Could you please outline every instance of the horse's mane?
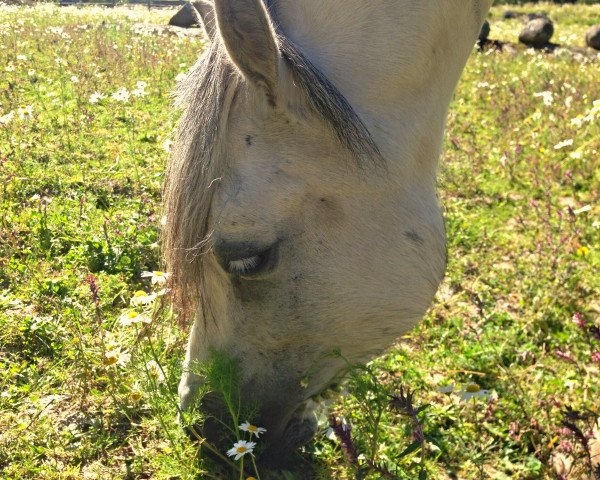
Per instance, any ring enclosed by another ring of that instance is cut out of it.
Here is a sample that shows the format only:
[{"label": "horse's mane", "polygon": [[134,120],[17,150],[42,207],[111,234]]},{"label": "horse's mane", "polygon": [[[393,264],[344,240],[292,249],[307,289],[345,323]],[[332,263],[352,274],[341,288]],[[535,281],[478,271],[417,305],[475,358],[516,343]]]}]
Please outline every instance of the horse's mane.
[{"label": "horse's mane", "polygon": [[[204,271],[202,254],[210,243],[209,218],[215,179],[221,178],[226,168],[224,155],[219,154],[230,109],[240,89],[245,87],[245,80],[231,62],[219,38],[216,34],[210,46],[179,86],[176,93],[176,104],[184,110],[178,129],[171,159],[167,169],[164,193],[164,207],[166,219],[163,236],[163,246],[168,271],[172,273],[173,297],[177,310],[186,318],[194,314],[200,300],[206,305],[203,288]],[[294,85],[299,88],[311,112],[321,118],[341,144],[351,152],[360,165],[366,162],[379,164],[384,163],[381,154],[368,129],[344,96],[312,62],[276,26],[281,56],[293,75]],[[274,5],[268,5],[273,17]]]}]

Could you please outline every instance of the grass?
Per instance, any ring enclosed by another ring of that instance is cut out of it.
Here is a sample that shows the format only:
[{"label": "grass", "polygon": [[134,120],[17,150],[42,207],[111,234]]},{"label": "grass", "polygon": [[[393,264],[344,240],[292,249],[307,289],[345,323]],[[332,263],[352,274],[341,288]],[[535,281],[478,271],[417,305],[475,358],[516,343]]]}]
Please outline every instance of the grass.
[{"label": "grass", "polygon": [[[202,39],[150,33],[138,24],[164,24],[172,12],[137,9],[64,8],[46,5],[31,7],[0,7],[0,83],[0,392],[0,477],[4,479],[72,479],[217,478],[221,474],[198,444],[189,440],[179,426],[176,390],[186,336],[161,298],[161,285],[140,274],[159,269],[160,198],[167,152],[177,120],[169,99],[178,74],[185,72],[203,49]],[[590,473],[588,453],[599,454],[597,417],[600,394],[599,209],[600,91],[598,60],[563,51],[547,54],[519,49],[516,53],[473,52],[451,108],[440,182],[448,233],[449,267],[437,301],[421,324],[379,360],[353,371],[345,393],[330,401],[334,419],[323,418],[321,431],[302,454],[315,468],[315,478],[418,478],[504,479],[583,478]],[[559,42],[581,47],[587,26],[600,23],[599,7],[542,5],[509,8],[548,11],[555,20]],[[499,19],[506,5],[492,11],[492,37],[515,42],[520,21]],[[124,102],[111,98],[121,87],[137,93]],[[91,104],[90,98],[96,91],[106,96]]]}]

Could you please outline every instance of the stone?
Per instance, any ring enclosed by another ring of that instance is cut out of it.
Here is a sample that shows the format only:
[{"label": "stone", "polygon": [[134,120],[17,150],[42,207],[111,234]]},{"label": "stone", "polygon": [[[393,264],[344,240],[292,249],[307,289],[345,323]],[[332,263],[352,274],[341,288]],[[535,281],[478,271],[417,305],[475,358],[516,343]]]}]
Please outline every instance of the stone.
[{"label": "stone", "polygon": [[521,15],[517,12],[508,10],[503,13],[503,18],[506,19],[511,19],[516,18]]},{"label": "stone", "polygon": [[552,21],[546,18],[538,18],[529,21],[519,35],[519,41],[529,46],[537,47],[541,47],[548,44],[554,32],[554,27]]},{"label": "stone", "polygon": [[600,50],[600,25],[595,25],[588,30],[586,34],[586,45],[596,50]]},{"label": "stone", "polygon": [[490,24],[488,20],[485,20],[483,24],[479,34],[478,41],[481,43],[485,43],[487,40],[489,36],[490,32]]},{"label": "stone", "polygon": [[526,15],[526,20],[529,21],[537,19],[545,19],[549,20],[549,18],[547,14],[543,12],[538,12],[540,13],[530,13]]},{"label": "stone", "polygon": [[174,26],[188,28],[194,26],[199,26],[193,9],[194,8],[190,3],[186,3],[169,21],[169,25]]}]

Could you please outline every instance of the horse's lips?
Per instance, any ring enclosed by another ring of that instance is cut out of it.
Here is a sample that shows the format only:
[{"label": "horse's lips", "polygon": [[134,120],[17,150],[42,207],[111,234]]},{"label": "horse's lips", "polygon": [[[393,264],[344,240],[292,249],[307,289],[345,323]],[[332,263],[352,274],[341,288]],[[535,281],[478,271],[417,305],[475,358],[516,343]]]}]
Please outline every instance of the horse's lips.
[{"label": "horse's lips", "polygon": [[315,416],[296,415],[299,409],[294,411],[290,419],[286,422],[280,422],[280,426],[267,437],[267,447],[261,456],[261,463],[267,466],[272,467],[280,466],[285,463],[290,454],[311,440],[316,433],[317,425]]}]

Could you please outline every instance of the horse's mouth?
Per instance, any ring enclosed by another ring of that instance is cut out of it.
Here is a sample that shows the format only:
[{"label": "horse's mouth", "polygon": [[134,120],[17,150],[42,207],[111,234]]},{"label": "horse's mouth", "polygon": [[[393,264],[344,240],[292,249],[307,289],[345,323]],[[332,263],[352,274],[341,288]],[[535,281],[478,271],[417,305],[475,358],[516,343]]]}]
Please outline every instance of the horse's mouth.
[{"label": "horse's mouth", "polygon": [[270,469],[287,467],[290,460],[291,455],[301,447],[310,441],[314,436],[317,430],[317,420],[314,416],[294,416],[288,423],[280,436],[276,439],[270,439],[268,446],[261,455],[259,460],[262,466]]}]

